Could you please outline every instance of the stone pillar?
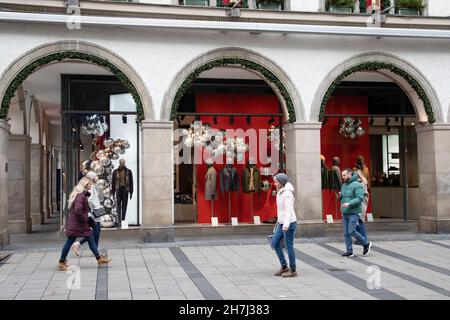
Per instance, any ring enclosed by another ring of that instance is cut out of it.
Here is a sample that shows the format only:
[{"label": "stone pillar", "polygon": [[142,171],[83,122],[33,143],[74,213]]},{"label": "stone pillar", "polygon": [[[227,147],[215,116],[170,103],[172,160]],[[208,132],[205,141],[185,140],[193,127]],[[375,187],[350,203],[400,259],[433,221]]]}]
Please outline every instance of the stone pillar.
[{"label": "stone pillar", "polygon": [[8,161],[8,199],[9,221],[9,228],[11,233],[31,233],[32,227],[30,212],[30,153],[31,137],[27,135],[10,135],[9,138]]},{"label": "stone pillar", "polygon": [[170,225],[173,224],[173,214],[174,206],[173,193],[174,193],[173,184],[173,122],[154,122],[146,121],[141,124],[142,139],[141,162],[142,171],[141,175],[142,183],[142,226]]},{"label": "stone pillar", "polygon": [[48,205],[47,190],[48,186],[47,183],[47,179],[48,165],[47,167],[48,161],[48,152],[47,152],[44,147],[43,153],[43,157],[42,162],[43,160],[42,172],[43,170],[42,177],[43,177],[42,182],[42,203],[43,207],[44,215],[46,218],[50,218],[50,213],[48,209]]},{"label": "stone pillar", "polygon": [[296,195],[296,212],[300,223],[323,223],[322,216],[322,201],[321,182],[320,159],[320,135],[321,123],[296,123],[285,126],[287,142],[286,149],[286,162],[287,174],[289,178],[294,186]]},{"label": "stone pillar", "polygon": [[419,221],[419,231],[429,233],[450,233],[450,131],[450,124],[434,124],[416,127],[418,142],[419,185],[422,206],[421,207]]},{"label": "stone pillar", "polygon": [[32,144],[31,147],[30,181],[30,213],[33,225],[40,225],[45,223],[45,217],[42,202],[43,194],[43,146],[39,144]]},{"label": "stone pillar", "polygon": [[8,247],[10,242],[10,238],[8,221],[9,217],[8,208],[8,178],[7,167],[8,163],[9,143],[10,125],[4,120],[0,120],[0,250]]}]

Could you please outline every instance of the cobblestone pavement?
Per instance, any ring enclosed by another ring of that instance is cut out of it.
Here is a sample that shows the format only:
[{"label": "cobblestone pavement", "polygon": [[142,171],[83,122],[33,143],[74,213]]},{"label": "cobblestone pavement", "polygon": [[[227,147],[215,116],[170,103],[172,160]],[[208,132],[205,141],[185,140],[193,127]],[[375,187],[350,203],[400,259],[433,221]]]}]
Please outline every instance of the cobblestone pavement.
[{"label": "cobblestone pavement", "polygon": [[70,272],[56,272],[56,266],[60,252],[54,248],[31,251],[16,251],[0,263],[0,299],[65,299],[73,300],[82,299],[129,299],[212,300],[231,299],[235,300],[284,299],[450,299],[450,238],[439,238],[431,239],[422,239],[399,241],[376,241],[369,256],[362,256],[362,247],[355,247],[355,258],[341,258],[345,244],[326,241],[295,243],[299,276],[295,278],[284,278],[272,276],[279,267],[275,254],[266,243],[231,244],[175,245],[142,246],[108,249],[107,253],[113,260],[107,267],[99,267],[86,246],[80,258],[69,255]]}]

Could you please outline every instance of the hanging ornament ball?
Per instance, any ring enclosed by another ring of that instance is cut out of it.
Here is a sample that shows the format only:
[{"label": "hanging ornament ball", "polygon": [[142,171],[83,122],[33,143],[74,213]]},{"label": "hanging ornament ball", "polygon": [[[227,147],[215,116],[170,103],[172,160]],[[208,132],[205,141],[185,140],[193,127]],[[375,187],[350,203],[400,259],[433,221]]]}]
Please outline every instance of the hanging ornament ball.
[{"label": "hanging ornament ball", "polygon": [[104,172],[104,168],[103,166],[99,164],[100,165],[96,165],[94,171],[97,175],[102,175]]},{"label": "hanging ornament ball", "polygon": [[110,146],[114,145],[114,140],[111,138],[109,138],[104,141],[104,146],[107,148],[112,147]]},{"label": "hanging ornament ball", "polygon": [[122,142],[122,146],[126,149],[130,148],[130,145],[128,141],[127,140],[123,140]]},{"label": "hanging ornament ball", "polygon": [[351,132],[350,134],[350,138],[355,139],[356,137],[356,133],[355,132]]},{"label": "hanging ornament ball", "polygon": [[119,154],[121,150],[121,148],[117,146],[116,147],[115,146],[113,150],[115,154]]},{"label": "hanging ornament ball", "polygon": [[107,132],[109,128],[108,124],[106,122],[102,124],[102,129],[103,127],[104,132]]},{"label": "hanging ornament ball", "polygon": [[125,149],[123,148],[120,149],[120,154],[125,154]]},{"label": "hanging ornament ball", "polygon": [[106,166],[110,163],[110,159],[106,156],[102,156],[104,157],[101,157],[99,161],[102,166]]},{"label": "hanging ornament ball", "polygon": [[106,198],[110,198],[111,196],[111,189],[109,188],[105,188],[103,191],[103,196]]},{"label": "hanging ornament ball", "polygon": [[107,184],[106,180],[102,179],[99,179],[96,184],[96,186],[99,190],[103,190],[107,185]]},{"label": "hanging ornament ball", "polygon": [[112,208],[113,206],[113,200],[111,199],[105,199],[104,204],[103,204],[105,208]]},{"label": "hanging ornament ball", "polygon": [[363,136],[365,134],[365,130],[361,127],[358,127],[357,131],[356,129],[356,134],[359,136]]},{"label": "hanging ornament ball", "polygon": [[93,160],[90,164],[90,169],[94,170],[98,163],[98,161],[97,160]]},{"label": "hanging ornament ball", "polygon": [[112,156],[113,161],[114,160],[118,160],[119,159],[119,155],[114,153]]},{"label": "hanging ornament ball", "polygon": [[94,153],[93,151],[90,155],[90,160],[96,160],[97,159],[95,151]]}]

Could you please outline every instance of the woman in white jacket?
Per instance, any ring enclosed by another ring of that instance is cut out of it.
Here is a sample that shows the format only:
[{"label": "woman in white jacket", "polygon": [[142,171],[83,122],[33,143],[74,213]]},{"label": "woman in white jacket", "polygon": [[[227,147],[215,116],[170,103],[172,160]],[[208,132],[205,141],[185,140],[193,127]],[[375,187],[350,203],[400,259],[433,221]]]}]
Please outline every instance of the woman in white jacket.
[{"label": "woman in white jacket", "polygon": [[[294,208],[294,188],[292,184],[288,182],[288,178],[286,174],[280,173],[274,176],[274,183],[277,190],[277,213],[278,219],[276,224],[272,241],[272,245],[279,259],[281,266],[280,270],[274,274],[275,276],[290,277],[297,277],[296,266],[296,261],[294,249],[294,237],[297,226],[297,220]],[[288,253],[289,261],[289,269],[285,257],[280,245],[280,241],[284,239]]]}]

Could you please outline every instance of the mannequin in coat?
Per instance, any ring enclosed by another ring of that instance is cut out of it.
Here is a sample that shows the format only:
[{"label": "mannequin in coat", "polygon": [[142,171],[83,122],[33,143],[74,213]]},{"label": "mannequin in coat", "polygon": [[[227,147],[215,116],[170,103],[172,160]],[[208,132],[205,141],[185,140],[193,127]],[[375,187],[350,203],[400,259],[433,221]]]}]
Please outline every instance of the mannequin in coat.
[{"label": "mannequin in coat", "polygon": [[216,181],[217,183],[217,172],[213,165],[214,164],[208,163],[207,165],[208,169],[205,178],[205,200],[216,200],[217,198]]}]

